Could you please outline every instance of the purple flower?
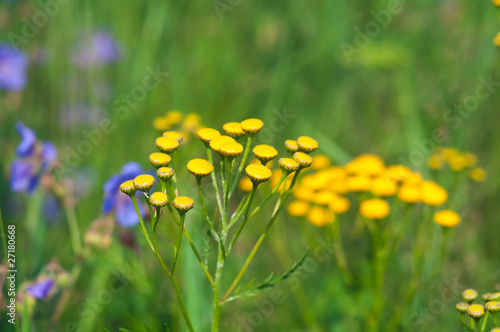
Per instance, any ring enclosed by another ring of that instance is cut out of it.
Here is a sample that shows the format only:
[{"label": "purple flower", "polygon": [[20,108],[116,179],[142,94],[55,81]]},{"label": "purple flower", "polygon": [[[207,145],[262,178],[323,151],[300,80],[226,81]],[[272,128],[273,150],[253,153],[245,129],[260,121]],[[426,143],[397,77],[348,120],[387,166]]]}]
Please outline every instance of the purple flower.
[{"label": "purple flower", "polygon": [[47,279],[45,280],[37,283],[31,286],[26,289],[27,293],[33,297],[39,299],[45,299],[51,290],[54,284],[54,280],[52,279]]},{"label": "purple flower", "polygon": [[81,68],[87,68],[93,66],[99,66],[110,63],[116,62],[120,57],[120,50],[118,44],[110,33],[105,30],[98,30],[91,34],[85,33],[81,35],[81,40],[77,45],[72,55],[72,62],[77,66]]},{"label": "purple flower", "polygon": [[[125,181],[132,180],[137,176],[144,173],[141,166],[137,163],[133,162],[128,162],[122,168],[120,174],[113,175],[104,185],[104,190],[103,213],[107,214],[115,212],[116,219],[119,225],[126,227],[136,226],[139,221],[135,208],[129,196],[123,193],[119,190],[119,186]],[[146,214],[146,211],[143,205],[139,204],[139,209],[143,218]],[[140,197],[138,192],[135,197]]]},{"label": "purple flower", "polygon": [[0,43],[0,89],[14,91],[18,91],[23,89],[27,82],[26,70],[28,63],[28,59],[25,53],[13,47],[6,43]]},{"label": "purple flower", "polygon": [[34,131],[19,121],[16,124],[16,129],[21,137],[21,141],[15,150],[18,158],[13,161],[11,165],[10,180],[10,186],[13,191],[18,192],[24,191],[28,193],[32,193],[38,184],[40,176],[46,171],[55,160],[57,156],[57,151],[54,145],[50,142],[41,142],[37,140]]}]

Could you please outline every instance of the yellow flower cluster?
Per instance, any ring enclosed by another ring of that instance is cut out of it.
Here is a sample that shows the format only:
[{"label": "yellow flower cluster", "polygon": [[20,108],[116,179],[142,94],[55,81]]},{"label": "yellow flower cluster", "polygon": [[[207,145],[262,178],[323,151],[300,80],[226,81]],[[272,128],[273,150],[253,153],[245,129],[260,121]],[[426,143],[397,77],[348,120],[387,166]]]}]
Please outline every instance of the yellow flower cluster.
[{"label": "yellow flower cluster", "polygon": [[434,151],[434,153],[428,158],[428,166],[432,169],[437,170],[441,170],[447,167],[456,172],[464,171],[468,171],[469,177],[476,182],[483,182],[486,178],[486,172],[483,168],[477,167],[477,156],[470,152],[462,152],[455,148],[445,147],[440,147]]},{"label": "yellow flower cluster", "polygon": [[201,118],[199,114],[195,113],[190,113],[185,115],[181,112],[176,110],[166,112],[165,116],[156,117],[153,121],[153,125],[156,130],[160,132],[165,132],[163,136],[170,137],[176,139],[180,138],[180,134],[184,139],[190,136],[187,134],[195,134],[201,127]]},{"label": "yellow flower cluster", "polygon": [[[364,154],[355,158],[344,166],[331,165],[331,161],[327,156],[319,155],[313,159],[312,168],[315,172],[305,175],[292,191],[296,199],[288,207],[288,212],[293,216],[300,217],[305,216],[313,225],[322,226],[333,222],[335,214],[345,213],[350,207],[350,202],[346,195],[353,192],[364,199],[360,205],[360,212],[362,216],[372,219],[384,219],[390,212],[390,207],[385,198],[393,196],[408,204],[422,203],[432,206],[439,206],[445,204],[448,198],[448,192],[442,187],[433,181],[423,180],[420,174],[413,172],[407,167],[403,165],[396,165],[386,166],[383,160],[378,156],[370,154]],[[460,217],[450,217],[450,213],[457,214],[451,210],[447,213],[436,215],[436,223],[449,227],[458,224]],[[319,209],[328,210],[324,213],[318,213]],[[320,216],[324,217],[320,223]]]},{"label": "yellow flower cluster", "polygon": [[[466,302],[461,302],[456,304],[456,308],[462,317],[462,323],[464,323],[463,319],[466,313],[472,320],[476,321],[477,327],[480,321],[487,313],[493,317],[493,321],[496,327],[490,331],[496,331],[498,328],[496,316],[500,310],[500,292],[483,294],[482,297],[485,303],[484,305],[473,302],[478,298],[478,292],[473,289],[468,289],[462,292],[462,296]],[[487,323],[484,321],[483,326]],[[487,317],[484,319],[487,321]],[[468,327],[467,325],[464,326]]]}]

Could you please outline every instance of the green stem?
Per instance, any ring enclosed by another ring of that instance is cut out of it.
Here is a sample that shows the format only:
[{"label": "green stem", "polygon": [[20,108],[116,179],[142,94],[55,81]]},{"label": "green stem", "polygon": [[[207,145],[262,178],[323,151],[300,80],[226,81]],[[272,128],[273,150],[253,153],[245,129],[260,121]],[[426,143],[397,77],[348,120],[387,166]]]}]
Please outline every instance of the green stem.
[{"label": "green stem", "polygon": [[203,261],[202,257],[196,247],[185,226],[185,224],[183,228],[187,240],[189,243],[191,248],[199,263],[208,279],[212,286],[214,285],[214,281],[211,275]]},{"label": "green stem", "polygon": [[231,187],[230,191],[229,192],[229,197],[232,197],[232,195],[236,187],[239,178],[246,163],[249,153],[251,149],[253,137],[249,135],[247,139],[246,147],[245,148],[242,159],[239,166],[236,174],[235,181]]},{"label": "green stem", "polygon": [[180,215],[180,219],[181,229],[177,245],[175,254],[171,271],[173,275],[179,255],[181,249],[182,239],[184,231],[185,219],[185,213],[183,213]]},{"label": "green stem", "polygon": [[[222,214],[223,212],[222,208],[222,204],[220,196],[220,193],[216,177],[215,172],[211,172],[211,177],[212,183],[215,189],[217,204],[219,209],[219,213]],[[212,154],[210,148],[207,147],[207,157],[209,162],[213,165],[213,161]]]},{"label": "green stem", "polygon": [[482,331],[479,320],[474,320],[475,324],[475,325],[477,332],[482,332]]},{"label": "green stem", "polygon": [[4,227],[2,215],[1,208],[0,211],[0,228],[2,240],[2,244],[4,252],[4,256],[7,261],[8,258],[8,253],[7,240]]},{"label": "green stem", "polygon": [[468,330],[466,331],[473,331],[473,329],[471,329],[471,327],[466,323],[464,318],[465,316],[464,314],[460,314],[460,317],[462,325]]},{"label": "green stem", "polygon": [[[268,200],[275,194],[282,184],[285,179],[287,178],[288,174],[284,172],[283,171],[280,179],[276,185],[272,190],[256,208],[250,213],[249,218],[250,218],[257,213]],[[286,184],[283,189],[286,188]]]},{"label": "green stem", "polygon": [[487,311],[484,317],[483,322],[481,329],[481,331],[485,331],[486,327],[489,317],[489,312]]},{"label": "green stem", "polygon": [[340,225],[339,220],[335,220],[331,225],[330,229],[332,235],[332,239],[334,243],[334,250],[337,261],[338,266],[344,279],[347,284],[352,284],[353,280],[352,274],[350,272],[345,255],[343,248],[342,241],[342,235],[340,229]]},{"label": "green stem", "polygon": [[201,184],[201,178],[197,178],[197,184],[199,199],[201,205],[207,221],[208,225],[213,237],[215,238],[217,242],[221,242],[220,241],[217,231],[216,231],[210,218],[207,211],[203,196]]},{"label": "green stem", "polygon": [[133,203],[140,222],[139,225],[139,227],[141,231],[145,237],[152,251],[154,252],[155,250],[153,245],[146,230],[145,225],[140,212],[135,195],[131,195],[130,197],[131,197]]},{"label": "green stem", "polygon": [[249,218],[248,219],[249,214],[249,210],[251,206],[251,204],[255,196],[256,190],[258,186],[258,184],[254,183],[252,187],[252,190],[246,205],[244,216],[243,220],[233,238],[228,248],[227,252],[229,253],[234,245],[239,236],[246,224]]},{"label": "green stem", "polygon": [[216,269],[215,277],[215,281],[213,287],[213,310],[212,327],[211,332],[218,332],[220,323],[221,308],[220,291],[221,287],[222,271],[224,264],[224,253],[222,249],[221,243],[219,243],[217,264]]},{"label": "green stem", "polygon": [[65,208],[67,216],[72,246],[74,253],[77,256],[81,254],[82,250],[81,240],[78,225],[76,214],[74,208],[73,202],[65,202]]}]

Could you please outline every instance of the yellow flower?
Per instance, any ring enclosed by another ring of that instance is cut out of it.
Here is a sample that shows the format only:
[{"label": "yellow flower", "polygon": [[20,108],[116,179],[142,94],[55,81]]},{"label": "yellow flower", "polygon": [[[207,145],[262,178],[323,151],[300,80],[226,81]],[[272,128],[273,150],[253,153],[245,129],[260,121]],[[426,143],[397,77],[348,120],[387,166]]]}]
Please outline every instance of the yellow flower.
[{"label": "yellow flower", "polygon": [[297,139],[297,143],[300,151],[302,151],[306,153],[310,153],[314,151],[318,148],[318,142],[314,139],[307,136],[302,136]]},{"label": "yellow flower", "polygon": [[267,181],[271,177],[272,173],[270,169],[262,165],[251,164],[247,166],[245,170],[247,175],[254,184],[256,184]]},{"label": "yellow flower", "polygon": [[242,128],[241,123],[235,122],[230,122],[223,125],[223,130],[230,136],[236,139],[244,135],[245,133]]},{"label": "yellow flower", "polygon": [[337,195],[334,193],[328,190],[322,190],[314,194],[312,201],[316,204],[325,206],[329,206],[331,202],[335,199]]},{"label": "yellow flower", "polygon": [[383,173],[385,169],[385,165],[382,159],[378,156],[370,154],[364,154],[357,157],[345,166],[347,172],[351,174],[365,174],[370,176],[374,176]]},{"label": "yellow flower", "polygon": [[389,204],[385,200],[378,198],[372,198],[374,199],[369,199],[362,202],[361,201],[360,210],[361,215],[367,218],[374,219],[382,219],[388,216],[390,209]]},{"label": "yellow flower", "polygon": [[234,159],[242,153],[244,149],[242,145],[236,142],[225,142],[227,143],[222,143],[219,147],[218,152],[230,160]]},{"label": "yellow flower", "polygon": [[485,315],[485,311],[483,306],[479,304],[473,304],[471,305],[470,305],[467,311],[468,315],[474,319],[477,320],[481,318]]},{"label": "yellow flower", "polygon": [[286,140],[285,143],[285,147],[288,152],[293,153],[297,152],[299,149],[299,147],[296,141],[292,140]]},{"label": "yellow flower", "polygon": [[290,173],[294,172],[299,168],[299,164],[294,160],[290,158],[280,158],[278,162],[279,165],[283,172]]},{"label": "yellow flower", "polygon": [[500,6],[500,0],[492,0],[492,3],[497,6]]},{"label": "yellow flower", "polygon": [[442,169],[445,161],[438,155],[432,155],[428,160],[428,165],[431,169],[438,170]]},{"label": "yellow flower", "polygon": [[476,299],[478,295],[478,292],[474,289],[467,289],[462,292],[462,294],[463,298],[470,303]]},{"label": "yellow flower", "polygon": [[262,121],[258,119],[252,118],[253,119],[248,119],[241,122],[241,126],[244,132],[247,133],[252,136],[259,132],[262,128],[263,127],[263,123]]},{"label": "yellow flower", "polygon": [[431,181],[424,181],[420,184],[421,192],[421,200],[425,203],[432,206],[438,206],[444,204],[447,200],[448,196],[448,192],[443,188],[436,183]]},{"label": "yellow flower", "polygon": [[188,211],[194,207],[194,201],[192,198],[185,196],[179,196],[174,199],[173,204],[180,214],[184,214]]},{"label": "yellow flower", "polygon": [[302,217],[304,216],[308,213],[310,206],[307,202],[297,200],[295,201],[294,201],[289,204],[287,209],[290,215],[296,217]]},{"label": "yellow flower", "polygon": [[347,186],[347,181],[344,179],[334,179],[336,180],[332,180],[329,184],[329,188],[333,191],[338,194],[345,194],[349,192],[349,188]]},{"label": "yellow flower", "polygon": [[253,185],[249,178],[248,177],[244,177],[239,181],[238,185],[240,189],[241,190],[246,192],[250,192],[252,189]]},{"label": "yellow flower", "polygon": [[400,188],[398,192],[398,196],[401,201],[408,203],[415,203],[420,202],[421,198],[421,193],[420,186],[417,184],[408,183],[404,183]]},{"label": "yellow flower", "polygon": [[168,129],[169,129],[169,124],[167,120],[163,117],[156,117],[153,121],[153,127],[158,131],[164,131]]},{"label": "yellow flower", "polygon": [[372,181],[372,183],[371,190],[374,195],[379,196],[392,196],[396,194],[397,190],[397,184],[391,179],[387,177],[381,176],[376,178]]},{"label": "yellow flower", "polygon": [[311,167],[312,169],[316,170],[320,170],[328,167],[329,165],[330,167],[331,162],[329,157],[325,155],[317,155],[313,157],[313,161]]},{"label": "yellow flower", "polygon": [[307,218],[309,222],[318,227],[322,227],[332,223],[333,221],[334,223],[335,218],[334,214],[331,212],[326,208],[317,206],[312,206],[309,210],[307,214]]},{"label": "yellow flower", "polygon": [[156,139],[156,144],[157,146],[160,150],[161,151],[165,153],[170,153],[177,149],[179,146],[179,142],[176,140],[172,138],[168,137],[160,137]]},{"label": "yellow flower", "polygon": [[500,46],[500,32],[498,33],[497,33],[494,39],[494,44],[498,46]]},{"label": "yellow flower", "polygon": [[301,183],[302,186],[315,190],[323,189],[328,187],[328,183],[325,183],[327,182],[321,180],[317,175],[318,174],[312,174],[303,177]]},{"label": "yellow flower", "polygon": [[308,201],[306,202],[311,202],[314,196],[314,190],[313,190],[309,188],[305,187],[298,185],[300,186],[295,186],[292,191],[295,198],[299,200]]},{"label": "yellow flower", "polygon": [[150,199],[151,204],[157,208],[160,208],[164,206],[168,203],[168,197],[165,193],[161,192],[156,192],[152,194],[151,195],[149,199]]},{"label": "yellow flower", "polygon": [[154,153],[150,154],[149,159],[150,163],[155,167],[158,168],[162,167],[167,166],[171,163],[171,158],[168,154],[156,152],[157,153]]},{"label": "yellow flower", "polygon": [[220,132],[215,129],[209,128],[204,128],[199,130],[198,130],[197,134],[198,138],[204,142],[205,144],[209,144],[211,140],[217,137],[221,136]]},{"label": "yellow flower", "polygon": [[195,113],[188,113],[185,118],[182,126],[183,130],[189,133],[193,133],[196,132],[199,127],[201,120],[201,118],[199,114]]},{"label": "yellow flower", "polygon": [[159,178],[165,181],[168,181],[174,175],[174,171],[172,168],[166,167],[162,167],[158,169],[156,173]]},{"label": "yellow flower", "polygon": [[395,181],[400,182],[411,176],[412,172],[411,171],[407,166],[403,165],[392,165],[388,167],[387,168],[385,172],[385,176],[389,177]]},{"label": "yellow flower", "polygon": [[258,145],[253,148],[253,152],[256,158],[260,160],[260,161],[264,166],[271,160],[275,158],[278,154],[277,150],[273,147],[269,145],[263,144],[259,145]]},{"label": "yellow flower", "polygon": [[468,153],[463,154],[463,157],[467,166],[472,167],[470,166],[475,166],[477,162],[477,156],[474,154],[470,152],[466,152]]},{"label": "yellow flower", "polygon": [[208,162],[207,160],[201,159],[194,159],[190,161],[189,161],[187,165],[188,170],[194,175],[199,178],[204,177],[210,174],[213,170],[213,165]]},{"label": "yellow flower", "polygon": [[139,190],[144,192],[148,192],[152,188],[155,183],[155,181],[154,177],[148,174],[144,174],[137,176],[133,181],[135,187]]},{"label": "yellow flower", "polygon": [[336,195],[335,199],[330,203],[330,207],[332,211],[336,214],[342,214],[349,210],[350,206],[350,202],[346,197],[342,196]]},{"label": "yellow flower", "polygon": [[445,227],[453,227],[459,224],[460,222],[460,216],[455,212],[451,210],[442,210],[437,212],[436,212],[434,216],[434,220],[437,224],[442,226]]},{"label": "yellow flower", "polygon": [[295,152],[293,155],[293,159],[299,164],[299,168],[305,168],[309,167],[312,163],[312,157],[302,152]]},{"label": "yellow flower", "polygon": [[345,187],[346,187],[348,191],[355,192],[370,191],[372,187],[372,180],[366,175],[352,175],[354,176],[347,177],[345,180]]},{"label": "yellow flower", "polygon": [[485,304],[485,306],[486,310],[491,313],[494,314],[498,313],[500,310],[500,302],[496,301],[490,301]]},{"label": "yellow flower", "polygon": [[220,152],[219,149],[222,144],[232,142],[236,142],[232,137],[224,135],[223,135],[216,137],[211,140],[210,140],[209,144],[213,151],[218,152]]},{"label": "yellow flower", "polygon": [[478,168],[473,168],[469,173],[469,177],[473,180],[477,182],[484,182],[487,176],[486,172],[484,169],[480,168],[476,167]]},{"label": "yellow flower", "polygon": [[468,166],[468,162],[467,158],[462,155],[458,154],[453,156],[448,159],[448,163],[449,163],[452,170],[455,171],[460,171],[464,169]]},{"label": "yellow flower", "polygon": [[456,304],[456,308],[459,312],[463,314],[466,313],[468,308],[469,308],[469,304],[462,302]]},{"label": "yellow flower", "polygon": [[184,138],[183,135],[177,132],[173,131],[165,131],[162,136],[165,137],[173,138],[174,139],[180,143],[182,142]]},{"label": "yellow flower", "polygon": [[411,172],[404,180],[403,182],[406,184],[414,184],[416,185],[421,183],[422,182],[422,178],[420,174],[419,173]]},{"label": "yellow flower", "polygon": [[[283,171],[277,170],[272,170],[272,174],[269,183],[270,181],[270,187],[273,188],[276,186],[281,178],[282,174]],[[278,189],[278,192],[281,192],[283,190],[288,190],[291,184],[291,182],[293,178],[293,174],[289,174],[288,176],[283,182]]]},{"label": "yellow flower", "polygon": [[175,125],[181,122],[183,116],[182,112],[176,110],[172,110],[172,111],[167,112],[165,118],[167,122],[171,125]]},{"label": "yellow flower", "polygon": [[134,194],[137,190],[137,188],[135,186],[133,181],[131,180],[130,180],[122,183],[119,188],[122,192],[130,196]]}]

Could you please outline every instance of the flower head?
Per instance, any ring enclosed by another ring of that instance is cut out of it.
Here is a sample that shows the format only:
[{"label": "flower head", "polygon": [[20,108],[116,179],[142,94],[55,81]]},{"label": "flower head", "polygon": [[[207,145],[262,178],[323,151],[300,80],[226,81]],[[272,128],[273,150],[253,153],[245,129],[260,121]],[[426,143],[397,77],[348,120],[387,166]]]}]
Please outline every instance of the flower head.
[{"label": "flower head", "polygon": [[317,155],[313,157],[313,162],[311,166],[314,170],[319,170],[327,168],[331,163],[331,161],[329,157],[325,155]]},{"label": "flower head", "polygon": [[194,207],[194,201],[192,198],[185,196],[179,196],[174,199],[173,204],[175,208],[179,211],[179,213],[183,214],[185,213]]},{"label": "flower head", "polygon": [[222,135],[212,139],[209,144],[210,148],[214,151],[216,152],[220,152],[219,150],[221,145],[225,143],[233,142],[237,142],[232,137],[224,135]]},{"label": "flower head", "polygon": [[314,139],[307,136],[302,136],[297,139],[297,143],[300,151],[302,151],[306,153],[310,153],[314,151],[318,148],[318,142]]},{"label": "flower head", "polygon": [[220,132],[215,129],[209,128],[204,128],[199,130],[198,130],[197,134],[198,138],[204,142],[205,144],[209,144],[211,140],[217,137],[221,136]]},{"label": "flower head", "polygon": [[54,285],[54,280],[52,279],[46,279],[31,286],[27,287],[26,292],[33,297],[37,299],[42,299],[46,298],[49,294],[51,290]]},{"label": "flower head", "polygon": [[362,202],[360,206],[360,211],[361,215],[367,218],[374,219],[381,219],[385,218],[389,214],[390,210],[389,204],[385,200],[377,198],[369,199]]},{"label": "flower head", "polygon": [[253,148],[253,152],[256,158],[260,160],[260,161],[264,166],[271,160],[275,158],[278,154],[277,150],[273,147],[269,145],[263,144],[259,145],[258,145]]},{"label": "flower head", "polygon": [[327,225],[333,223],[335,219],[335,215],[328,210],[327,208],[323,207],[316,206],[312,206],[309,210],[307,214],[307,219],[314,225],[318,227],[322,227]]},{"label": "flower head", "polygon": [[182,134],[175,131],[167,131],[163,133],[162,136],[165,137],[173,138],[174,139],[180,143],[183,141],[184,137]]},{"label": "flower head", "polygon": [[121,184],[119,188],[121,192],[122,192],[130,196],[136,194],[134,193],[138,190],[137,189],[134,184],[134,181],[132,180],[127,180]]},{"label": "flower head", "polygon": [[482,168],[477,167],[472,169],[469,172],[469,177],[473,180],[477,182],[484,182],[486,179],[487,175],[486,171]]},{"label": "flower head", "polygon": [[500,302],[498,301],[490,301],[485,304],[485,306],[486,310],[491,313],[494,314],[498,313],[500,310]]},{"label": "flower head", "polygon": [[[460,222],[460,216],[455,212],[451,210],[443,210],[436,212],[434,215],[434,219],[435,223],[444,227],[453,227],[459,224]],[[475,296],[477,297],[477,291]]]},{"label": "flower head", "polygon": [[241,122],[241,126],[244,132],[252,136],[253,136],[261,130],[263,126],[263,122],[259,119],[251,118],[252,119],[248,119]]},{"label": "flower head", "polygon": [[485,315],[485,311],[483,306],[479,304],[471,304],[467,310],[468,315],[472,318],[477,320],[481,318]]},{"label": "flower head", "polygon": [[290,215],[296,217],[301,217],[306,216],[310,208],[310,204],[306,202],[298,200],[294,201],[289,204],[287,209]]},{"label": "flower head", "polygon": [[312,157],[311,157],[305,153],[301,152],[295,152],[293,155],[293,159],[299,164],[299,168],[305,168],[309,167],[312,163]]},{"label": "flower head", "polygon": [[248,177],[254,184],[259,184],[259,183],[267,181],[271,177],[272,173],[270,169],[262,165],[251,164],[247,166],[245,170]]},{"label": "flower head", "polygon": [[223,125],[223,129],[227,134],[228,135],[236,139],[244,135],[245,133],[242,128],[242,127],[241,123],[237,122],[230,122]]},{"label": "flower head", "polygon": [[213,170],[213,165],[208,162],[207,160],[201,159],[194,159],[190,161],[189,161],[187,165],[188,170],[194,175],[198,178],[201,178],[206,176],[210,174]]},{"label": "flower head", "polygon": [[350,207],[350,202],[346,197],[338,195],[336,195],[336,196],[330,203],[330,209],[336,214],[342,214],[348,211]]},{"label": "flower head", "polygon": [[218,152],[230,160],[234,159],[242,153],[244,149],[242,145],[236,142],[225,142],[227,143],[222,143],[219,147],[219,148]]},{"label": "flower head", "polygon": [[476,290],[472,289],[467,289],[462,292],[462,294],[463,298],[468,302],[470,303],[476,299],[478,295],[478,293]]},{"label": "flower head", "polygon": [[401,201],[408,203],[416,203],[420,201],[421,199],[421,193],[420,186],[418,185],[404,183],[400,188],[398,192],[398,196]]},{"label": "flower head", "polygon": [[151,194],[149,198],[151,204],[157,208],[160,208],[164,206],[168,203],[168,197],[165,193],[161,192],[156,192],[152,194]]},{"label": "flower head", "polygon": [[0,90],[18,91],[23,89],[27,82],[27,77],[26,72],[28,64],[28,59],[25,53],[17,49],[6,43],[0,43]]},{"label": "flower head", "polygon": [[155,181],[154,177],[149,174],[142,174],[134,178],[133,182],[135,187],[139,190],[147,193],[152,188],[155,183]]},{"label": "flower head", "polygon": [[436,183],[431,181],[423,181],[420,186],[421,190],[421,200],[425,203],[432,206],[438,206],[443,204],[447,201],[448,195],[447,191]]},{"label": "flower head", "polygon": [[169,137],[160,137],[156,139],[156,144],[160,151],[164,152],[165,153],[170,153],[177,149],[179,146],[179,141],[173,138]]},{"label": "flower head", "polygon": [[374,195],[379,196],[392,196],[396,194],[397,190],[397,186],[395,181],[387,177],[384,177],[380,176],[373,180],[371,187],[371,190]]},{"label": "flower head", "polygon": [[351,174],[364,174],[370,176],[374,176],[382,174],[385,170],[385,165],[383,161],[379,156],[370,154],[364,154],[355,158],[349,163],[345,167],[347,172]]},{"label": "flower head", "polygon": [[158,168],[162,167],[167,166],[171,163],[171,158],[168,154],[159,152],[155,152],[155,153],[150,154],[149,159],[150,163],[155,167]]},{"label": "flower head", "polygon": [[295,172],[299,167],[299,163],[293,159],[289,158],[280,158],[278,162],[280,167],[283,171],[283,172],[290,173]]},{"label": "flower head", "polygon": [[290,153],[294,153],[298,151],[299,149],[299,147],[297,141],[293,140],[286,140],[285,142],[285,146],[286,150]]},{"label": "flower head", "polygon": [[461,302],[456,304],[456,308],[459,312],[463,314],[466,313],[469,307],[469,304],[467,303]]},{"label": "flower head", "polygon": [[162,167],[158,169],[156,173],[158,177],[164,181],[168,181],[174,174],[175,173],[173,169],[169,167]]}]

